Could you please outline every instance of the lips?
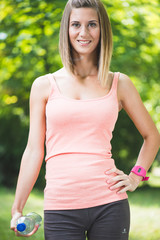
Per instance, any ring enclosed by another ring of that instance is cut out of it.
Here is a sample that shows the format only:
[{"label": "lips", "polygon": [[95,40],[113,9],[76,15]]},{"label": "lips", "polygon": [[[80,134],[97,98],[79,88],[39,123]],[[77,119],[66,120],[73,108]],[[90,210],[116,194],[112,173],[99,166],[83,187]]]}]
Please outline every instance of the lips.
[{"label": "lips", "polygon": [[78,42],[82,45],[87,45],[92,41],[88,40],[78,40]]}]

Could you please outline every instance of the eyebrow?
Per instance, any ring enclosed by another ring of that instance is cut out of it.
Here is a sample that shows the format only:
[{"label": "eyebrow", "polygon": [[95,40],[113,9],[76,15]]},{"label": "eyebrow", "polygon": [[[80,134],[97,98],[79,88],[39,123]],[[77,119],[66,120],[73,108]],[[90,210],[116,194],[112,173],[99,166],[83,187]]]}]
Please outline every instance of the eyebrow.
[{"label": "eyebrow", "polygon": [[[96,20],[89,20],[91,21],[87,21],[90,22],[99,22]],[[78,20],[75,20],[71,21],[71,23],[74,22],[80,22]]]}]

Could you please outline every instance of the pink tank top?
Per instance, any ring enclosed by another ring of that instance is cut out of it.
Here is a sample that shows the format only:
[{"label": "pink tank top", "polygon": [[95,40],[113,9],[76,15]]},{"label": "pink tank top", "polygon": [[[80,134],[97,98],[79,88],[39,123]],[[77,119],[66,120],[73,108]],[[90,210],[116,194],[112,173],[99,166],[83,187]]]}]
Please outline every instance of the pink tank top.
[{"label": "pink tank top", "polygon": [[127,198],[127,193],[117,195],[116,191],[111,191],[106,181],[114,174],[107,176],[104,172],[108,169],[113,168],[115,165],[111,152],[111,143],[112,135],[118,115],[117,85],[119,76],[119,72],[115,72],[112,86],[109,92],[105,96],[91,99],[79,100],[73,99],[62,95],[52,74],[47,74],[51,84],[52,88],[46,107],[46,155],[45,159],[46,163],[46,186],[44,192],[44,210],[78,209],[86,208],[105,204]]}]

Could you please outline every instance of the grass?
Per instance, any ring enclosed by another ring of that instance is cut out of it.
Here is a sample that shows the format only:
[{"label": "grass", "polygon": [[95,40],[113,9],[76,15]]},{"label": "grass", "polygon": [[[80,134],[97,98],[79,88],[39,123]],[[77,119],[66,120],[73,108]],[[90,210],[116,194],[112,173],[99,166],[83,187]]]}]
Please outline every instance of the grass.
[{"label": "grass", "polygon": [[133,193],[129,193],[129,198],[131,213],[131,223],[130,236],[130,240],[160,240],[160,200],[159,202],[160,196],[160,190],[159,188],[155,188],[145,187],[147,188],[142,188],[138,189]]},{"label": "grass", "polygon": [[[9,190],[5,188],[0,188],[0,240],[18,240],[16,239],[22,240],[26,239],[35,240],[44,240],[43,223],[42,221],[42,225],[39,229],[36,234],[29,238],[21,237],[16,237],[13,231],[10,230],[11,210],[12,204],[14,200],[14,192],[13,190]],[[29,212],[33,211],[38,213],[39,214],[43,217],[43,191],[42,193],[36,190],[34,190],[31,194],[28,200],[23,213],[26,214]]]},{"label": "grass", "polygon": [[[152,184],[149,186],[144,186],[139,188],[133,193],[128,192],[131,214],[131,223],[130,236],[129,240],[160,240],[160,181],[160,177],[152,177]],[[14,191],[10,189],[10,191],[5,188],[0,188],[0,239],[3,240],[17,240],[15,239],[23,240],[28,238],[21,237],[17,238],[14,234],[14,232],[10,230],[11,208],[14,198]],[[35,190],[31,193],[24,210],[24,214],[25,214],[31,211],[34,211],[38,213],[43,217],[43,190],[42,192]],[[38,239],[39,240],[44,240],[43,223],[42,221],[42,225],[34,236],[33,236],[28,239],[34,240]]]}]

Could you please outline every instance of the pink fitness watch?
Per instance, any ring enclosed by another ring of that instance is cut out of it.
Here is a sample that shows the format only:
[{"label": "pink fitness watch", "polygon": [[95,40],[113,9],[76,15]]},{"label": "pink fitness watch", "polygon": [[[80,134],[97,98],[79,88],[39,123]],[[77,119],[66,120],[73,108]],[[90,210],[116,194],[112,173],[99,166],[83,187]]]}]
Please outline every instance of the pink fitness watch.
[{"label": "pink fitness watch", "polygon": [[142,176],[143,177],[142,181],[148,181],[149,179],[149,177],[146,177],[146,171],[143,167],[139,166],[134,166],[131,171],[132,172],[139,176]]}]

